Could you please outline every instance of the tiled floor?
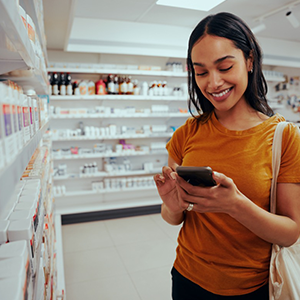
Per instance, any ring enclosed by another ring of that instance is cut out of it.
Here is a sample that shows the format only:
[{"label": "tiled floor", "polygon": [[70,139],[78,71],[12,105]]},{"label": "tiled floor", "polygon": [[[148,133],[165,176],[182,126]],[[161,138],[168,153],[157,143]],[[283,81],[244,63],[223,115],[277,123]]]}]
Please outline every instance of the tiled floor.
[{"label": "tiled floor", "polygon": [[176,241],[180,226],[172,226],[163,221],[159,213],[150,215],[69,225],[62,226],[66,291],[67,300],[171,300],[171,277],[170,272],[175,257]]}]

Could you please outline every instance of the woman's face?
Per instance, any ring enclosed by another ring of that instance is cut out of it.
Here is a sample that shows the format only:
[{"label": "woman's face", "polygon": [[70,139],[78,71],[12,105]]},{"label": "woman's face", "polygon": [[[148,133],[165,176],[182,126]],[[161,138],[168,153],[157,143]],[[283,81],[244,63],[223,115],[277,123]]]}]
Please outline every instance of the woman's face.
[{"label": "woman's face", "polygon": [[194,69],[196,82],[203,95],[212,103],[216,110],[227,111],[233,108],[240,101],[245,102],[244,93],[248,84],[248,73],[252,67],[252,59],[250,58],[246,61],[242,51],[236,48],[231,40],[224,38],[210,35],[206,35],[194,44],[192,49],[191,56]]}]

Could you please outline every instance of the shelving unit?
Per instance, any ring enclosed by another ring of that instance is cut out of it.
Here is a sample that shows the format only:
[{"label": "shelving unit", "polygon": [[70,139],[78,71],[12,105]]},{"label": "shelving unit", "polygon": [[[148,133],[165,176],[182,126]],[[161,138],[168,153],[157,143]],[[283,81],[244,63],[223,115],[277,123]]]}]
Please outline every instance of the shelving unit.
[{"label": "shelving unit", "polygon": [[14,188],[19,181],[27,165],[35,150],[39,144],[45,132],[48,127],[49,123],[46,123],[35,135],[23,148],[21,152],[20,151],[14,161],[0,172],[0,210],[4,208],[7,204],[14,190]]},{"label": "shelving unit", "polygon": [[[111,201],[111,209],[125,208],[135,206],[158,205],[161,201],[154,186],[133,188],[107,189],[99,192],[91,189],[91,182],[116,177],[151,176],[161,171],[161,167],[167,163],[167,151],[124,151],[118,152],[114,151],[110,152],[62,156],[53,155],[55,168],[60,164],[67,164],[68,172],[63,176],[55,176],[54,181],[57,186],[65,185],[66,191],[63,196],[56,197],[56,205],[58,212],[62,214],[83,213],[95,210],[96,206],[98,211],[107,210],[106,201]],[[108,143],[114,148],[118,140],[128,140],[134,145],[140,144],[150,146],[152,142],[160,142],[165,144],[172,135],[174,131],[143,133],[129,133],[106,135],[62,137],[58,131],[65,128],[74,129],[76,122],[82,121],[90,126],[105,126],[109,124],[116,124],[117,128],[121,126],[138,127],[149,124],[154,125],[181,126],[191,114],[179,111],[178,107],[183,107],[182,111],[187,109],[187,95],[152,96],[134,95],[73,95],[71,96],[50,96],[50,105],[55,107],[59,106],[65,111],[76,107],[91,108],[97,105],[119,109],[118,113],[105,114],[101,113],[77,114],[54,114],[51,122],[53,149],[62,148],[68,148],[67,144],[73,147],[75,142],[78,147],[92,148],[92,143]],[[56,68],[48,68],[48,72],[70,73],[73,80],[92,78],[95,82],[102,74],[132,75],[140,81],[163,80],[168,80],[169,87],[186,82],[187,72],[155,71],[124,69],[102,69],[98,67],[90,68]],[[126,158],[132,161],[132,170],[124,172],[120,171],[111,173],[104,171],[104,160],[111,157],[118,159]],[[169,106],[169,112],[154,112],[146,113],[142,112],[130,113],[123,110],[124,106],[136,107],[140,112],[144,109],[151,110],[151,105],[161,104]],[[94,174],[82,174],[78,171],[81,163],[97,161],[99,171]],[[151,161],[155,164],[152,171],[142,170],[143,163]],[[71,205],[70,198],[74,199]],[[140,192],[144,192],[142,198]]]},{"label": "shelving unit", "polygon": [[[24,90],[25,86],[30,86],[40,95],[48,95],[48,82],[46,70],[47,59],[46,46],[42,16],[38,11],[37,7],[40,3],[36,0],[26,0],[14,1],[0,0],[0,79],[5,79],[14,81]],[[51,247],[46,249],[45,242],[46,236],[45,231],[52,232],[49,226],[46,230],[45,224],[51,226],[53,210],[51,188],[50,160],[45,160],[36,174],[41,181],[40,197],[37,210],[40,214],[35,217],[38,221],[34,240],[36,265],[35,275],[32,279],[28,277],[28,280],[33,280],[33,294],[31,300],[41,299],[45,296],[41,294],[45,288],[45,274],[53,275],[55,263],[54,256],[54,238],[51,242]],[[0,212],[4,212],[11,199],[13,204],[17,201],[12,197],[16,187],[20,181],[29,162],[31,161],[33,154],[37,155],[41,148],[36,152],[37,149],[41,144],[44,134],[48,128],[49,122],[44,122],[45,112],[42,107],[41,120],[43,126],[32,135],[30,139],[12,159],[9,164],[0,170]],[[39,57],[36,53],[28,36],[27,31],[21,19],[19,12],[19,2],[31,18],[32,18],[44,53],[44,58]],[[50,294],[56,295],[56,291],[51,290],[53,286],[55,290],[55,283],[51,288],[51,280],[56,281],[55,276],[48,281],[50,291],[47,296],[50,300]],[[49,264],[47,273],[41,264],[42,262]],[[30,283],[28,281],[23,288],[22,294],[26,297],[25,290]],[[58,251],[55,255],[62,261],[62,252]],[[0,290],[0,298],[4,297],[6,300],[7,296]],[[44,262],[41,258],[43,251],[43,247],[45,250]],[[48,149],[44,145],[43,149],[45,153],[49,153]],[[53,256],[49,259],[50,255],[46,256],[52,250]],[[44,176],[39,176],[39,170]],[[7,156],[11,153],[5,153]]]},{"label": "shelving unit", "polygon": [[[41,70],[38,59],[30,42],[25,28],[20,16],[16,2],[17,1],[10,1],[0,0],[0,17],[1,21],[0,28],[0,75],[11,71],[20,70],[27,70],[27,76],[13,77],[3,76],[6,78],[13,80],[21,85],[27,85],[29,84],[35,88],[37,93],[42,94],[48,94],[48,83],[46,70]],[[31,7],[34,7],[33,0],[23,0],[24,4]]]}]

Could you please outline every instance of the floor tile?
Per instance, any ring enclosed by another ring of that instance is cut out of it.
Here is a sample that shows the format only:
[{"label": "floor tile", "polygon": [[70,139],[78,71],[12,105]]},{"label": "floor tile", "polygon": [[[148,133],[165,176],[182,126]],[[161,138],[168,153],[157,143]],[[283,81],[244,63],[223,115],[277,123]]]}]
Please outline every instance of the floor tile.
[{"label": "floor tile", "polygon": [[102,278],[102,279],[70,284],[67,285],[66,290],[66,295],[68,300],[132,300],[141,300],[135,287],[128,275],[118,275],[118,276]]},{"label": "floor tile", "polygon": [[116,246],[121,245],[129,244],[133,243],[137,241],[142,241],[154,239],[159,238],[165,238],[165,234],[161,228],[157,224],[150,216],[140,216],[136,217],[111,220],[105,221],[105,224]]},{"label": "floor tile", "polygon": [[125,267],[119,255],[114,247],[110,247],[106,248],[102,248],[84,251],[64,253],[65,278],[66,284],[80,282],[102,278],[117,275],[122,275],[127,274]]},{"label": "floor tile", "polygon": [[142,270],[146,270],[160,267],[165,266],[171,266],[175,260],[175,256],[176,244],[168,238],[162,239],[153,239],[145,241],[137,242],[117,247],[117,251],[118,251],[123,262],[126,268],[129,273],[138,271]]},{"label": "floor tile", "polygon": [[95,249],[97,248],[113,246],[113,242],[109,233],[108,232],[106,227],[103,222],[88,222],[86,223],[81,223],[69,225],[62,226],[63,242],[63,248],[64,252],[70,252],[86,250]]},{"label": "floor tile", "polygon": [[165,220],[164,221],[160,214],[152,214],[154,215],[150,215],[150,216],[163,231],[169,236],[172,240],[177,241],[178,235],[182,225],[172,225],[168,224]]},{"label": "floor tile", "polygon": [[136,272],[129,274],[142,300],[171,300],[171,273],[170,275],[171,270],[171,266],[166,267]]}]

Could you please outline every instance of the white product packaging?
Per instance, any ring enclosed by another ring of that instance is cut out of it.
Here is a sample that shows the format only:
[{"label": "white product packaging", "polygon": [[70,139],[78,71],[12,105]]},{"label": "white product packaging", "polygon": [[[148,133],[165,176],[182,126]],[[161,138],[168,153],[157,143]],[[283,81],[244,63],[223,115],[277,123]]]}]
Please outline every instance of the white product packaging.
[{"label": "white product packaging", "polygon": [[35,132],[33,114],[33,102],[31,97],[27,96],[28,101],[29,115],[29,119],[30,133],[31,139],[34,136]]},{"label": "white product packaging", "polygon": [[24,219],[13,221],[10,222],[8,229],[8,238],[10,242],[24,240],[26,241],[30,259],[31,274],[34,276],[36,272],[36,250],[33,231],[32,224],[32,220],[28,218],[29,219]]},{"label": "white product packaging", "polygon": [[33,131],[34,133],[38,131],[40,127],[40,123],[39,110],[38,100],[39,100],[34,89],[31,87],[27,87],[26,91],[25,92],[29,98],[29,104],[31,108],[31,112],[33,127]]},{"label": "white product packaging", "polygon": [[24,143],[26,143],[30,140],[31,136],[30,121],[30,114],[28,102],[28,98],[27,96],[23,94],[21,97],[23,99],[22,103],[23,119],[23,127],[24,139]]},{"label": "white product packaging", "polygon": [[13,278],[0,279],[1,300],[22,300],[26,299],[23,291],[23,287],[22,283],[21,278],[17,277],[13,277]]},{"label": "white product packaging", "polygon": [[15,157],[16,151],[16,146],[15,137],[13,131],[13,119],[11,107],[11,105],[12,89],[5,85],[0,83],[2,92],[1,91],[2,96],[0,99],[0,103],[2,112],[3,124],[3,138],[5,155],[5,159],[7,164],[11,162]]},{"label": "white product packaging", "polygon": [[27,20],[28,32],[28,36],[29,38],[34,51],[35,53],[36,51],[36,34],[35,25],[33,21],[29,15],[27,13]]},{"label": "white product packaging", "polygon": [[19,97],[19,93],[17,89],[17,86],[14,87],[11,100],[12,119],[13,130],[15,139],[16,153],[18,153],[21,149],[22,148],[19,134],[19,126],[18,121],[19,123],[17,107]]},{"label": "white product packaging", "polygon": [[[2,168],[3,169],[5,165],[5,160],[4,143],[4,131],[3,133],[4,127],[4,118],[2,112],[2,108],[0,105],[0,173]],[[2,98],[3,94],[3,89],[2,91],[3,86],[0,82],[0,99]]]},{"label": "white product packaging", "polygon": [[[30,296],[28,292],[28,288],[30,285],[31,281],[29,277],[28,281],[30,282],[27,282],[27,272],[28,266],[26,269],[26,263],[27,263],[24,258],[25,257],[17,256],[17,257],[9,258],[1,260],[0,261],[0,282],[4,279],[13,278],[18,281],[19,279],[21,282],[21,286],[18,288],[20,288],[24,298],[20,298],[23,299],[32,299],[27,297],[29,296],[33,297],[32,296],[32,291]],[[3,294],[1,290],[1,300]],[[17,294],[20,294],[20,291],[18,291]]]},{"label": "white product packaging", "polygon": [[28,34],[28,29],[27,31],[28,26],[27,21],[27,15],[25,11],[21,5],[19,5],[19,13],[23,23],[26,30],[27,36]]},{"label": "white product packaging", "polygon": [[26,299],[32,299],[33,289],[33,281],[31,273],[30,262],[29,254],[27,244],[25,240],[21,240],[21,241],[10,242],[1,246],[0,249],[0,262],[4,260],[16,258],[21,258],[23,262],[23,266],[21,266],[21,269],[25,268],[26,279],[25,277],[25,282],[23,286],[24,295],[28,295],[24,298]]},{"label": "white product packaging", "polygon": [[[0,220],[0,245],[7,243],[8,239],[8,237],[7,232],[10,221],[8,220]],[[1,251],[1,246],[0,249]]]}]

